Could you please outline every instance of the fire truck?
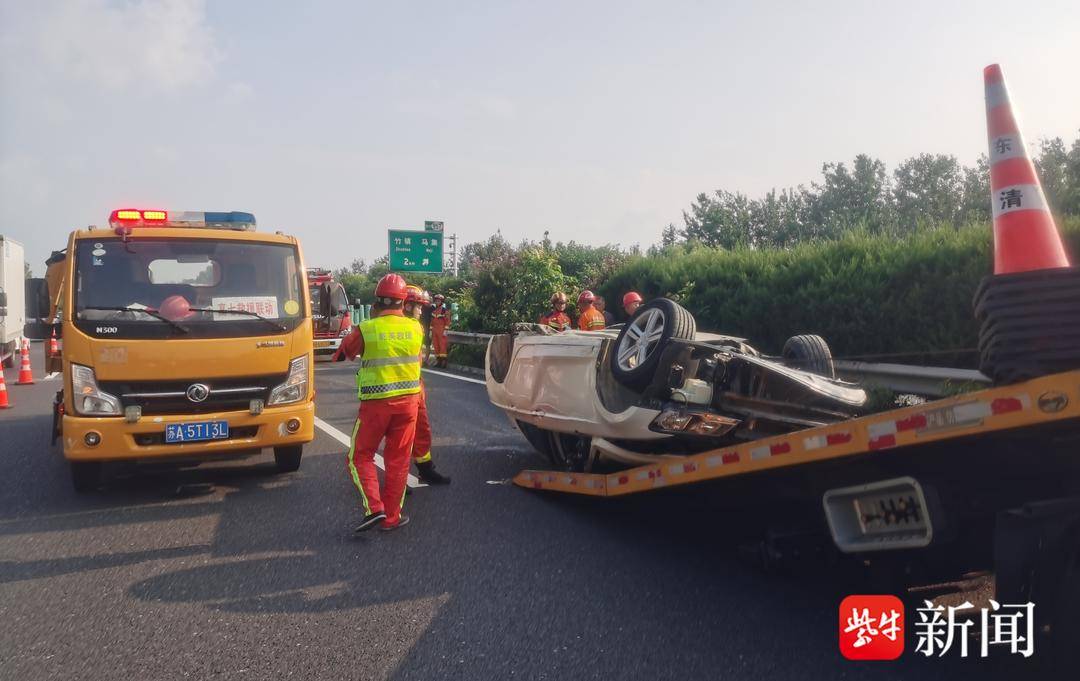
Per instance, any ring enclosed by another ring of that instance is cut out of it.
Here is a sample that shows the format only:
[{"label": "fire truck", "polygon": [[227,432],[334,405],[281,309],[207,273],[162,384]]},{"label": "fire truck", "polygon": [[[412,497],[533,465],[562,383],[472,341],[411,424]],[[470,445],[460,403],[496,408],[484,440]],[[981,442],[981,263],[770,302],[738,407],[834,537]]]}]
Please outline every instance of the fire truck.
[{"label": "fire truck", "polygon": [[343,285],[334,279],[330,270],[319,268],[307,268],[307,278],[313,314],[313,330],[314,352],[316,358],[330,358],[339,348],[342,339],[352,331],[352,321],[349,312],[349,301]]}]

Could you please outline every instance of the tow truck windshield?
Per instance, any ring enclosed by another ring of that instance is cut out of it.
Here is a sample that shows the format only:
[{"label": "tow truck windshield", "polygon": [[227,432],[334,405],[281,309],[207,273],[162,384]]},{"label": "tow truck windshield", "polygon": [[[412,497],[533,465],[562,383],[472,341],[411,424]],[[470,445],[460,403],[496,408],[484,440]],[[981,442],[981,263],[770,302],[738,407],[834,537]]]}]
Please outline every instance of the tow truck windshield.
[{"label": "tow truck windshield", "polygon": [[201,239],[135,239],[105,238],[94,241],[88,240],[77,244],[74,301],[74,320],[79,329],[92,336],[112,338],[225,337],[288,332],[297,326],[304,316],[303,281],[297,251],[292,245]]}]

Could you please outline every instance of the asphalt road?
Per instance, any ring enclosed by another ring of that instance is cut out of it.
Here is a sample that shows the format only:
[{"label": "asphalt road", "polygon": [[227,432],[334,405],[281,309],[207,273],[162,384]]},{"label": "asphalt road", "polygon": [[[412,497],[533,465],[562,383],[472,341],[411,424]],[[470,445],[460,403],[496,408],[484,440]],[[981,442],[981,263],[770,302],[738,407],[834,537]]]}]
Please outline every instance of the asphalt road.
[{"label": "asphalt road", "polygon": [[[708,490],[618,500],[583,500],[522,490],[505,483],[519,470],[544,464],[475,383],[434,375],[426,376],[438,468],[454,478],[451,486],[417,488],[406,502],[413,523],[395,533],[350,534],[360,514],[358,497],[345,473],[342,444],[322,431],[307,450],[299,473],[276,476],[270,455],[183,471],[147,471],[115,477],[99,493],[75,495],[61,454],[49,444],[49,402],[57,381],[14,387],[15,371],[6,372],[15,409],[0,412],[0,677],[7,679],[189,678],[408,679],[878,679],[1023,678],[1028,670],[995,660],[925,658],[910,648],[898,662],[846,662],[837,651],[837,605],[859,587],[831,574],[770,576],[745,563],[722,530],[734,520],[710,509]],[[346,434],[357,411],[351,365],[317,367],[318,415]]]}]

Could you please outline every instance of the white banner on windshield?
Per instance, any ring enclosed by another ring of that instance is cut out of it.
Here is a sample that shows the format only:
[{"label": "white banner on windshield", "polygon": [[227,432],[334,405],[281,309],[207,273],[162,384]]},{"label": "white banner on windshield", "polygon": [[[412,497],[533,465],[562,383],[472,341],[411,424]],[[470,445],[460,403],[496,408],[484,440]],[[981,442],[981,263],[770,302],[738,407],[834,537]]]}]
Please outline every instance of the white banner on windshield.
[{"label": "white banner on windshield", "polygon": [[213,316],[215,320],[230,319],[238,319],[241,315],[226,314],[230,311],[237,311],[254,313],[267,318],[279,318],[277,297],[273,296],[243,296],[241,297],[214,297],[211,301],[211,306],[215,311]]}]

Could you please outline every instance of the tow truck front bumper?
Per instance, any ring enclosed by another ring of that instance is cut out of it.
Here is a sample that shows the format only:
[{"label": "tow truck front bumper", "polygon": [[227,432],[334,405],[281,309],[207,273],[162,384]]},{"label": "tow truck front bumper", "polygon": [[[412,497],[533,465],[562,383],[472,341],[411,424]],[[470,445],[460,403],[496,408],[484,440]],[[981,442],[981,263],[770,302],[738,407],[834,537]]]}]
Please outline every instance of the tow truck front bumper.
[{"label": "tow truck front bumper", "polygon": [[[314,439],[314,401],[299,404],[265,408],[261,414],[254,415],[246,411],[144,416],[134,423],[127,422],[124,417],[81,417],[64,414],[62,424],[62,438],[65,459],[76,461],[218,458],[232,454],[242,456],[263,448],[304,444]],[[226,439],[165,444],[166,424],[227,420],[230,436]],[[89,433],[97,433],[96,445],[86,444]],[[289,429],[290,420],[296,426],[294,432]]]}]

